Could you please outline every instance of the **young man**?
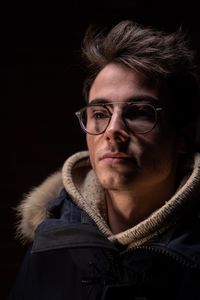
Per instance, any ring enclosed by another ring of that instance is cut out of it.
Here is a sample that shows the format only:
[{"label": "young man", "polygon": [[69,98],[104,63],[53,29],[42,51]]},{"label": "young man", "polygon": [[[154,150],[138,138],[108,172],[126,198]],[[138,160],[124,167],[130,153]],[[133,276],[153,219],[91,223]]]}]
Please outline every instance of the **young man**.
[{"label": "young man", "polygon": [[123,21],[108,32],[99,33],[87,32],[83,46],[83,52],[88,63],[89,73],[84,85],[84,89],[87,105],[76,113],[82,128],[87,134],[88,151],[78,153],[67,159],[61,172],[54,174],[24,200],[19,208],[22,219],[19,228],[20,235],[33,242],[27,254],[10,299],[94,300],[131,299],[185,299],[196,300],[200,298],[199,288],[200,276],[200,206],[199,202],[200,190],[200,158],[196,141],[200,98],[198,84],[194,68],[193,55],[183,35],[179,32],[168,34],[139,26],[129,21]]}]

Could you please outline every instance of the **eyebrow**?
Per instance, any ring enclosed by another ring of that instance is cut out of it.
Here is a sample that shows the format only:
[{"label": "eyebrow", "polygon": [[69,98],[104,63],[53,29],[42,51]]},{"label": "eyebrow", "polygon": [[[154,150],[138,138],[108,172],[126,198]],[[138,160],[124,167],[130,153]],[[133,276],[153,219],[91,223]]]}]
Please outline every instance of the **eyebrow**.
[{"label": "eyebrow", "polygon": [[[144,102],[158,105],[160,102],[159,98],[154,97],[147,95],[135,95],[137,96],[133,96],[127,99],[127,101],[124,101],[124,103],[129,102]],[[91,100],[88,104],[88,105],[92,105],[103,104],[112,103],[112,101],[108,99],[102,98],[98,98]]]}]

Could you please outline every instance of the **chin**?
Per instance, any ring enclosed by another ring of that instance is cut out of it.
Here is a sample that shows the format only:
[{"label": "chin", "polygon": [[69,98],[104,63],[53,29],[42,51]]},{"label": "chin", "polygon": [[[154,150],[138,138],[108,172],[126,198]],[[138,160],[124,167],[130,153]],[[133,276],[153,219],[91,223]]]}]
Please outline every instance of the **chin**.
[{"label": "chin", "polygon": [[110,174],[112,175],[106,174],[106,176],[99,176],[97,175],[101,184],[104,188],[108,190],[113,189],[118,190],[116,189],[121,189],[127,187],[132,183],[130,183],[130,179],[131,177],[131,181],[133,180],[132,176],[130,177],[130,173],[122,174],[117,173],[113,174]]}]

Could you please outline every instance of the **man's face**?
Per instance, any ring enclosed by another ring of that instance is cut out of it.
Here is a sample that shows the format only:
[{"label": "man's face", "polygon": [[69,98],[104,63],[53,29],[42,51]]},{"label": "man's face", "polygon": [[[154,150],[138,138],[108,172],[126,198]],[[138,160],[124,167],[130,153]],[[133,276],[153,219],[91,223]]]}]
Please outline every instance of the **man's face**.
[{"label": "man's face", "polygon": [[116,102],[142,101],[143,97],[151,103],[152,100],[158,103],[158,106],[162,106],[158,89],[147,84],[143,76],[123,65],[113,63],[107,65],[97,76],[91,87],[89,94],[89,104],[98,99],[113,103],[112,117],[108,127],[104,133],[97,135],[91,135],[87,134],[87,141],[90,158],[92,166],[99,180],[105,189],[110,190],[132,190],[135,186],[144,188],[149,186],[153,187],[158,186],[171,178],[175,178],[176,163],[178,150],[177,141],[173,130],[170,126],[168,117],[166,112],[162,110],[159,121],[152,131],[144,134],[136,134],[130,131],[124,122],[121,116],[122,108]]}]

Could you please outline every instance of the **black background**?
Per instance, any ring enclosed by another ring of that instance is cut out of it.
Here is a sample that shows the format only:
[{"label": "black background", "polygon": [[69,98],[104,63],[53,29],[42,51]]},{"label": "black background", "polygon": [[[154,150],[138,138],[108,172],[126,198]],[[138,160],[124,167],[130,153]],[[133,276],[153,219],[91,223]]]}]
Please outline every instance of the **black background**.
[{"label": "black background", "polygon": [[26,247],[21,245],[15,238],[15,226],[16,220],[14,208],[28,191],[33,187],[37,185],[51,173],[60,168],[67,157],[74,152],[85,149],[85,138],[79,128],[74,112],[83,105],[82,90],[82,84],[84,76],[84,69],[81,63],[80,55],[81,41],[85,31],[89,24],[106,25],[112,25],[123,19],[132,19],[141,23],[171,32],[181,26],[186,29],[191,37],[191,43],[197,50],[198,57],[200,52],[200,26],[199,11],[194,0],[187,3],[176,1],[127,1],[113,1],[77,1],[62,3],[57,2],[49,3],[28,1],[24,4],[18,2],[5,4],[0,6],[0,87],[1,157],[1,193],[0,208],[1,215],[0,234],[1,240],[0,247],[1,269],[0,280],[0,299],[6,299],[24,253]]}]

